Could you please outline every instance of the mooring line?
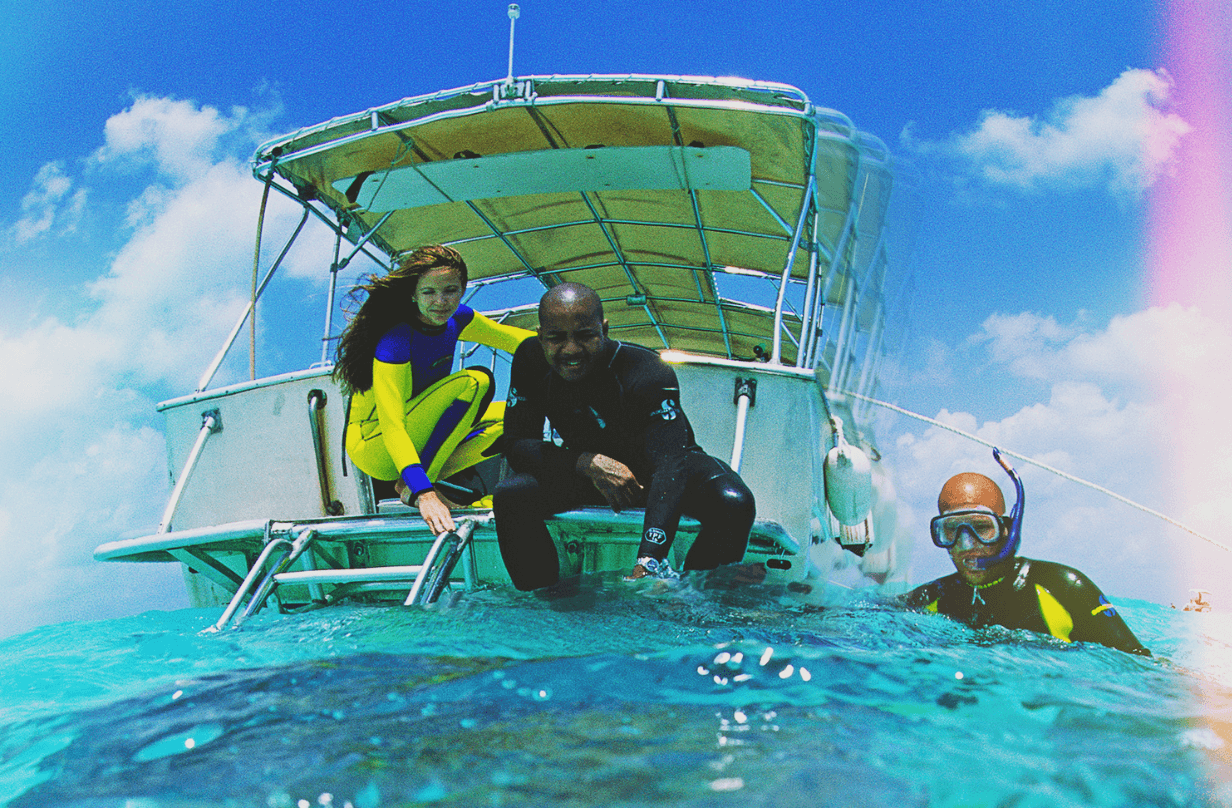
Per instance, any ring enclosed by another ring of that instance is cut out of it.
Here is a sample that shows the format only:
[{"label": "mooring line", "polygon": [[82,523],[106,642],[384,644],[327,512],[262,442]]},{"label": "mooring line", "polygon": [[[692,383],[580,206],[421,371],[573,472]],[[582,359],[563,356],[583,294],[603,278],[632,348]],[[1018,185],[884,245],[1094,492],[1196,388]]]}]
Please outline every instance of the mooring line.
[{"label": "mooring line", "polygon": [[841,393],[899,413],[949,431],[991,448],[996,448],[1003,453],[1051,472],[1063,478],[1090,488],[1156,517],[1225,551],[1232,553],[1232,548],[1209,537],[1165,514],[1129,499],[1104,487],[1078,477],[1022,454],[999,446],[964,430],[884,401],[849,391],[840,391]]}]

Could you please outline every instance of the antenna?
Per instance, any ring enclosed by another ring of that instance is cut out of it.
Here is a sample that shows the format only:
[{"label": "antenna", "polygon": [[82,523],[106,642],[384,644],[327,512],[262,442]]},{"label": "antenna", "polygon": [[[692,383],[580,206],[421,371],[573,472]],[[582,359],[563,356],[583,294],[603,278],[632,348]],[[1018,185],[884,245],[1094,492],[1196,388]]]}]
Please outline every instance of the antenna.
[{"label": "antenna", "polygon": [[515,21],[520,17],[520,9],[519,5],[515,3],[511,3],[508,7],[508,16],[510,20],[509,47],[507,84],[512,84],[513,80],[514,31]]}]

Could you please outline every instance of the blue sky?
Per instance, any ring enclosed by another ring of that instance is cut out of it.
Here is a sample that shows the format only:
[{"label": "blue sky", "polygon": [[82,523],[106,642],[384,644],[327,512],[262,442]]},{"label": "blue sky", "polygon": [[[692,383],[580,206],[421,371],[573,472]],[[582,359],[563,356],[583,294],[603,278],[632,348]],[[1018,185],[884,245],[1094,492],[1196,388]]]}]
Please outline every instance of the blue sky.
[{"label": "blue sky", "polygon": [[[518,22],[515,73],[673,73],[729,75],[791,83],[885,141],[915,177],[916,233],[894,403],[966,429],[1160,510],[1227,544],[1232,514],[1232,441],[1219,408],[1229,392],[1232,192],[1226,146],[1232,59],[1221,32],[1232,30],[1228,0],[1162,4],[940,2],[909,7],[881,2],[764,4],[659,2],[572,3],[530,0]],[[0,621],[0,636],[44,623],[183,606],[175,569],[93,563],[94,545],[156,527],[169,484],[157,402],[189,391],[244,305],[259,192],[246,161],[260,139],[404,97],[505,75],[508,20],[501,2],[68,3],[52,1],[11,10],[0,35],[0,129],[10,157],[0,183],[0,354],[9,373],[0,397],[0,577],[15,606]],[[1110,594],[1180,605],[1192,585],[1219,591],[1232,569],[1232,555],[1112,499],[1033,468],[1023,468],[1029,501],[1023,553],[1079,566]],[[881,423],[879,436],[904,506],[901,528],[915,536],[914,579],[921,582],[949,571],[945,555],[927,543],[925,524],[945,477],[970,468],[1003,479],[986,448],[897,416]],[[320,297],[329,247],[317,233],[288,256],[287,305]],[[263,328],[260,340],[274,372],[303,359],[311,334],[284,322]],[[276,203],[267,244],[290,227],[293,212]]]}]

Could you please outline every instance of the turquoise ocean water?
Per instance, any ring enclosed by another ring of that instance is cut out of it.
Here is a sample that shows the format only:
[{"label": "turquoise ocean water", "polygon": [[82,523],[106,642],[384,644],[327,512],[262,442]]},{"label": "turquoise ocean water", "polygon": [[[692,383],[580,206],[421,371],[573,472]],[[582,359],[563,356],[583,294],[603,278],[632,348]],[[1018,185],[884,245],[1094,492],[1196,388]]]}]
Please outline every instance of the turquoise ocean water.
[{"label": "turquoise ocean water", "polygon": [[941,617],[905,612],[858,592],[826,609],[802,605],[778,589],[696,578],[670,584],[597,575],[557,598],[495,590],[474,592],[425,608],[335,607],[293,615],[262,612],[239,631],[201,635],[219,610],[190,610],[46,627],[0,642],[0,803],[12,806],[245,806],[270,807],[439,805],[444,806],[1187,806],[1232,805],[1232,615],[1188,613],[1137,600],[1118,604],[1133,630],[1157,655],[1149,659],[1002,629],[974,631]]}]

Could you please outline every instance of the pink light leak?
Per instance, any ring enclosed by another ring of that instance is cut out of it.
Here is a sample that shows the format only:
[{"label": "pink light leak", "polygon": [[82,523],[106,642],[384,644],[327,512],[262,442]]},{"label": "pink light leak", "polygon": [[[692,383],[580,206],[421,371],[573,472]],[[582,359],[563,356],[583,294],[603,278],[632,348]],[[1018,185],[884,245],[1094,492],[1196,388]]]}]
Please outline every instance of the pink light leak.
[{"label": "pink light leak", "polygon": [[[1174,347],[1166,355],[1168,369],[1155,380],[1170,457],[1160,458],[1160,483],[1169,493],[1168,512],[1224,545],[1232,545],[1232,0],[1163,0],[1163,65],[1174,82],[1170,108],[1192,128],[1181,140],[1171,171],[1158,178],[1149,196],[1147,303],[1152,307],[1182,306],[1191,312],[1195,328],[1188,344]],[[1183,566],[1190,585],[1220,592],[1222,610],[1232,610],[1232,555],[1170,534],[1166,546]]]},{"label": "pink light leak", "polygon": [[1161,176],[1150,195],[1150,268],[1148,303],[1162,307],[1174,302],[1197,307],[1209,316],[1226,322],[1232,314],[1232,3],[1227,0],[1166,0],[1164,51],[1164,64],[1175,84],[1173,95],[1174,109],[1193,129],[1182,138],[1173,176]]}]

